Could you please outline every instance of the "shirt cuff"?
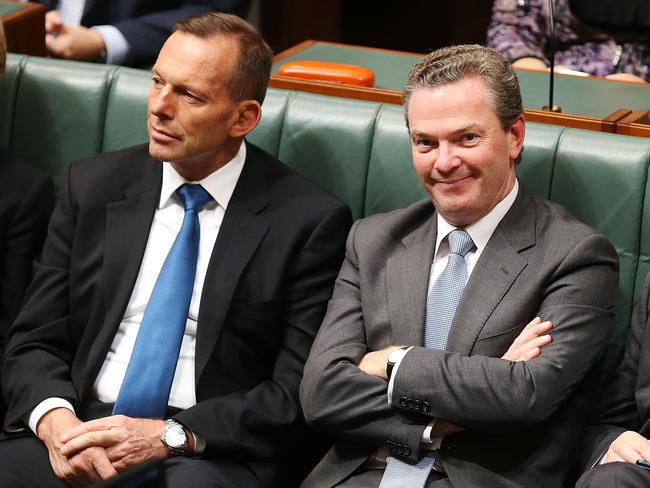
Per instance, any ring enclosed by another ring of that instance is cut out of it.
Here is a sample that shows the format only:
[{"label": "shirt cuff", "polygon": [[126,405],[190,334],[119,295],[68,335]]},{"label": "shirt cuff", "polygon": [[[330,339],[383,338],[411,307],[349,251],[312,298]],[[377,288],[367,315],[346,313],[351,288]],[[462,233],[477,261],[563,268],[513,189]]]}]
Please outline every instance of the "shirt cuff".
[{"label": "shirt cuff", "polygon": [[59,408],[66,408],[76,415],[74,408],[71,403],[64,399],[56,397],[52,397],[44,400],[33,409],[29,417],[28,423],[29,427],[36,436],[37,434],[36,429],[39,421],[45,414],[54,409]]},{"label": "shirt cuff", "polygon": [[387,391],[388,403],[391,404],[392,402],[392,393],[394,385],[394,379],[396,376],[397,371],[401,363],[405,356],[413,347],[413,346],[403,349],[402,349],[400,354],[392,370],[391,377],[389,378],[389,382]]},{"label": "shirt cuff", "polygon": [[96,31],[103,37],[106,48],[105,62],[108,64],[114,64],[118,65],[123,64],[128,54],[130,46],[123,34],[114,26],[110,25],[101,25],[90,28]]},{"label": "shirt cuff", "polygon": [[205,449],[206,445],[206,441],[204,438],[193,431],[189,430],[194,438],[194,450],[193,454],[197,457],[201,457]]},{"label": "shirt cuff", "polygon": [[434,443],[434,441],[431,437],[432,430],[434,426],[437,421],[437,419],[433,419],[427,426],[422,434],[421,443],[429,445]]}]

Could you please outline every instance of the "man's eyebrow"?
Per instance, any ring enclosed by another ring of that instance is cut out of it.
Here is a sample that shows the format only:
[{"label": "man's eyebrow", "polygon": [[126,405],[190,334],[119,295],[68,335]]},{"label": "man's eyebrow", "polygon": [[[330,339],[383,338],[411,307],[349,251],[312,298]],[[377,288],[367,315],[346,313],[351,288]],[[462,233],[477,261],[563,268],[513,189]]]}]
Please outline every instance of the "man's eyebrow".
[{"label": "man's eyebrow", "polygon": [[471,123],[467,125],[453,131],[452,130],[452,134],[458,134],[470,131],[475,130],[479,127],[477,123]]},{"label": "man's eyebrow", "polygon": [[[454,130],[449,133],[452,135],[456,135],[470,131],[474,130],[478,130],[479,125],[475,123],[469,123],[469,124]],[[411,137],[431,137],[429,133],[419,130],[415,129],[410,132]]]}]

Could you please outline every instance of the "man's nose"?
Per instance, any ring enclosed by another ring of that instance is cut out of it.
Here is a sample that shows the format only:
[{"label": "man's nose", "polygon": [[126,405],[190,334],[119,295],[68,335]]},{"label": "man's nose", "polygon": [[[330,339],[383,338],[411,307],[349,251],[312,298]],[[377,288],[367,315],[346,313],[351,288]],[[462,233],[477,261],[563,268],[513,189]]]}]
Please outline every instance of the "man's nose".
[{"label": "man's nose", "polygon": [[447,173],[454,170],[456,168],[461,164],[461,160],[454,150],[452,145],[445,143],[440,143],[439,147],[438,147],[434,164],[434,168],[440,173]]},{"label": "man's nose", "polygon": [[173,117],[173,108],[172,93],[170,88],[166,86],[154,93],[150,98],[149,111],[157,117],[167,119]]}]

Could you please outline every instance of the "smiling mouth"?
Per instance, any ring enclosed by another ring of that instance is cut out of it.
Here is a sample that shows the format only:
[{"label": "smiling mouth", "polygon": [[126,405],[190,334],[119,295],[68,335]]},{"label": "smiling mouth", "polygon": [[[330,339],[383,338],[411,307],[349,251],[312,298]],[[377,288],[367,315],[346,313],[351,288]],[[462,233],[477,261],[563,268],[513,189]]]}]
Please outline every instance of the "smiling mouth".
[{"label": "smiling mouth", "polygon": [[471,178],[471,174],[463,177],[444,180],[435,180],[436,184],[438,184],[450,186],[463,182]]}]

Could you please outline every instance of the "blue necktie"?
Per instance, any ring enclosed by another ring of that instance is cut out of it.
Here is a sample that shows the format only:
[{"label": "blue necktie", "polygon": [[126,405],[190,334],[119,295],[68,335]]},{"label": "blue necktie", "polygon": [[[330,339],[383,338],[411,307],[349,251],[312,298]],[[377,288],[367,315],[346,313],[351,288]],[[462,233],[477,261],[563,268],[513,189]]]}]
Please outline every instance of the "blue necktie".
[{"label": "blue necktie", "polygon": [[[448,238],[450,250],[447,265],[435,282],[428,297],[425,330],[425,347],[446,350],[447,340],[454,316],[462,295],[468,276],[465,255],[474,247],[474,243],[468,233],[460,228],[449,233]],[[423,457],[416,465],[409,464],[391,456],[387,456],[387,467],[378,488],[423,488],[434,464],[436,453],[432,452]]]},{"label": "blue necktie", "polygon": [[128,367],[113,410],[113,415],[120,414],[135,418],[164,418],[183,337],[194,284],[200,237],[200,227],[197,212],[212,198],[202,186],[185,184],[178,189],[176,193],[185,210],[182,226],[166,258],[156,282],[141,323]]}]

